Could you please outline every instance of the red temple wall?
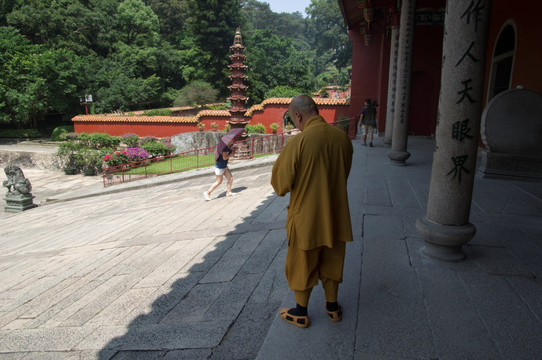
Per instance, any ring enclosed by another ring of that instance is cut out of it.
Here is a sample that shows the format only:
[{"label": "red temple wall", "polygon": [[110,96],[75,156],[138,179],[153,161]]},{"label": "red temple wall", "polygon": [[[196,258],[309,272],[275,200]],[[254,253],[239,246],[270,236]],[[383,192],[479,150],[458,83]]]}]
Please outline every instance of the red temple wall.
[{"label": "red temple wall", "polygon": [[168,137],[180,133],[198,131],[194,124],[172,123],[160,123],[118,122],[74,122],[74,131],[77,133],[105,133],[114,136],[121,136],[129,133],[133,133],[141,137],[149,136],[162,137]]},{"label": "red temple wall", "polygon": [[[130,117],[124,117],[122,121],[118,121],[112,116],[98,116],[104,121],[94,121],[84,120],[86,116],[78,116],[72,119],[74,126],[74,131],[78,133],[92,133],[96,132],[105,133],[115,136],[121,136],[128,133],[134,133],[141,137],[147,136],[164,137],[172,136],[181,133],[199,131],[196,121],[182,122],[169,121],[159,122],[142,122],[139,117],[133,116],[134,121],[130,121]],[[262,110],[254,110],[250,119],[249,125],[255,125],[259,123],[264,124],[267,133],[271,133],[270,123],[276,122],[280,126],[278,131],[281,132],[283,128],[283,117],[288,109],[288,103],[284,104],[266,104]],[[333,122],[339,120],[342,115],[348,117],[349,107],[347,103],[340,105],[318,105],[320,113],[328,122]],[[226,116],[208,115],[203,115],[199,117],[199,122],[205,124],[204,131],[212,131],[211,123],[218,123],[218,131],[222,131],[230,118]]]},{"label": "red temple wall", "polygon": [[540,38],[542,34],[542,23],[539,16],[542,12],[542,1],[530,1],[523,6],[512,6],[506,2],[493,1],[492,5],[492,11],[490,27],[488,38],[486,69],[486,73],[484,105],[487,100],[487,95],[493,54],[496,42],[504,25],[509,23],[514,25],[516,33],[516,50],[512,72],[511,83],[511,89],[519,86],[523,86],[523,88],[532,90],[542,94],[542,70],[540,66],[542,63],[542,49]]}]

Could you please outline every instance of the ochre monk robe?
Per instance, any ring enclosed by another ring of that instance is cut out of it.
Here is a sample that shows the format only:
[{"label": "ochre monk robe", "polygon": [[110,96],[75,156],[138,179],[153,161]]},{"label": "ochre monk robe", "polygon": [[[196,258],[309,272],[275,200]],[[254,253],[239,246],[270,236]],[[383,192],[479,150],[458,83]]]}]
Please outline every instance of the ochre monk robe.
[{"label": "ochre monk robe", "polygon": [[309,323],[307,308],[312,288],[321,280],[324,288],[326,299],[326,308],[331,320],[338,321],[342,318],[342,312],[337,302],[338,286],[342,279],[345,249],[345,243],[352,241],[352,233],[347,190],[347,180],[350,172],[353,150],[352,143],[344,131],[330,125],[319,115],[316,105],[310,97],[301,94],[292,100],[289,110],[292,121],[301,132],[290,139],[274,164],[271,183],[277,195],[284,196],[290,192],[290,200],[286,225],[288,244],[288,250],[285,267],[286,276],[290,289],[294,291],[297,304],[296,308],[281,310],[281,318],[299,327],[307,327]]}]

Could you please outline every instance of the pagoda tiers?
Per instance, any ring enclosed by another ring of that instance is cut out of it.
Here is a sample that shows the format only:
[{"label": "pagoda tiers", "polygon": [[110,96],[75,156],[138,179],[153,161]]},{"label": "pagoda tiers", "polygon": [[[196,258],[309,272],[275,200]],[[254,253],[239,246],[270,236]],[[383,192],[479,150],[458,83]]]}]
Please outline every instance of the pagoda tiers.
[{"label": "pagoda tiers", "polygon": [[244,65],[242,61],[246,60],[246,55],[242,54],[246,47],[242,45],[242,39],[240,29],[238,26],[235,33],[234,43],[230,48],[233,53],[230,57],[233,63],[227,67],[233,72],[229,77],[233,84],[227,87],[231,92],[231,97],[226,98],[231,101],[232,106],[229,111],[231,115],[229,122],[232,128],[243,128],[247,125],[249,121],[245,116],[246,108],[244,107],[245,103],[248,99],[248,97],[244,95],[244,91],[249,87],[243,84],[247,77],[243,72],[249,67]]}]

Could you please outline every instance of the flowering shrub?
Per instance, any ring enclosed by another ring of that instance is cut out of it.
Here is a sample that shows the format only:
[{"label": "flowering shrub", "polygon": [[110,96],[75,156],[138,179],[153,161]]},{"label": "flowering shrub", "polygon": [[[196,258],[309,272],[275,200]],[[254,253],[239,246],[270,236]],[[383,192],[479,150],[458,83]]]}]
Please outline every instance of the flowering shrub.
[{"label": "flowering shrub", "polygon": [[246,125],[245,127],[245,131],[248,133],[258,133],[263,134],[266,132],[266,128],[263,124],[259,123],[258,124],[252,125]]},{"label": "flowering shrub", "polygon": [[164,144],[169,150],[170,148],[170,154],[176,150],[176,146],[172,144],[172,140],[171,137],[166,137],[161,140],[162,144]]},{"label": "flowering shrub", "polygon": [[139,144],[139,136],[133,133],[127,133],[129,134],[124,134],[122,137],[122,141],[129,147],[137,147]]},{"label": "flowering shrub", "polygon": [[129,159],[127,154],[126,151],[116,151],[112,153],[104,156],[102,160],[107,167],[121,165],[129,162]]},{"label": "flowering shrub", "polygon": [[146,159],[150,157],[150,155],[145,149],[138,147],[130,147],[132,148],[128,148],[123,152],[125,152],[128,158],[128,160],[132,162],[139,161]]},{"label": "flowering shrub", "polygon": [[148,143],[153,143],[158,141],[158,138],[157,138],[153,136],[147,136],[140,139],[140,145],[142,146]]},{"label": "flowering shrub", "polygon": [[171,154],[173,150],[165,144],[161,142],[150,142],[143,145],[142,146],[150,155],[152,157],[166,156]]},{"label": "flowering shrub", "polygon": [[72,133],[68,133],[64,134],[64,136],[65,140],[70,141],[77,140],[78,138],[78,134],[73,132]]}]

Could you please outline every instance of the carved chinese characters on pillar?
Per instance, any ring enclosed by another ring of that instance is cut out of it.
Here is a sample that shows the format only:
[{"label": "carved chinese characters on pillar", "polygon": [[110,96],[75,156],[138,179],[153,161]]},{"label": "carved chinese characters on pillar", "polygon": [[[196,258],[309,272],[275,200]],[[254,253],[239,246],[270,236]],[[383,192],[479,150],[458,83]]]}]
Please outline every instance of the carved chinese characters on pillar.
[{"label": "carved chinese characters on pillar", "polygon": [[[415,10],[415,2],[411,0],[408,4],[407,18],[405,30],[405,35],[403,40],[403,44],[404,48],[402,55],[404,59],[410,63],[412,61],[411,56],[411,49],[413,40],[414,32]],[[400,101],[400,113],[399,115],[400,123],[404,123],[407,119],[408,115],[407,106],[407,94],[409,90],[409,75],[408,71],[404,71],[398,76],[401,76],[401,93],[402,93]]]},{"label": "carved chinese characters on pillar", "polygon": [[[480,93],[477,88],[482,84],[470,78],[457,79],[459,80],[457,95],[456,105],[462,105],[461,112],[468,115],[469,111],[469,107],[479,106],[479,101],[474,94]],[[485,8],[485,2],[481,0],[473,0],[466,3],[466,9],[460,14],[460,21],[465,30],[470,33],[475,40],[479,25],[482,20],[482,12]],[[456,69],[467,67],[472,70],[472,64],[478,63],[483,56],[480,52],[480,47],[476,47],[476,41],[466,42],[464,48],[457,52],[459,58],[455,64]],[[452,139],[460,143],[474,138],[470,133],[472,129],[469,124],[469,118],[454,122],[450,130]],[[469,156],[465,154],[458,154],[451,157],[451,170],[446,174],[451,176],[455,180],[461,183],[461,176],[463,172],[470,173],[464,165],[469,160]],[[470,76],[469,71],[459,71],[467,76]]]}]

